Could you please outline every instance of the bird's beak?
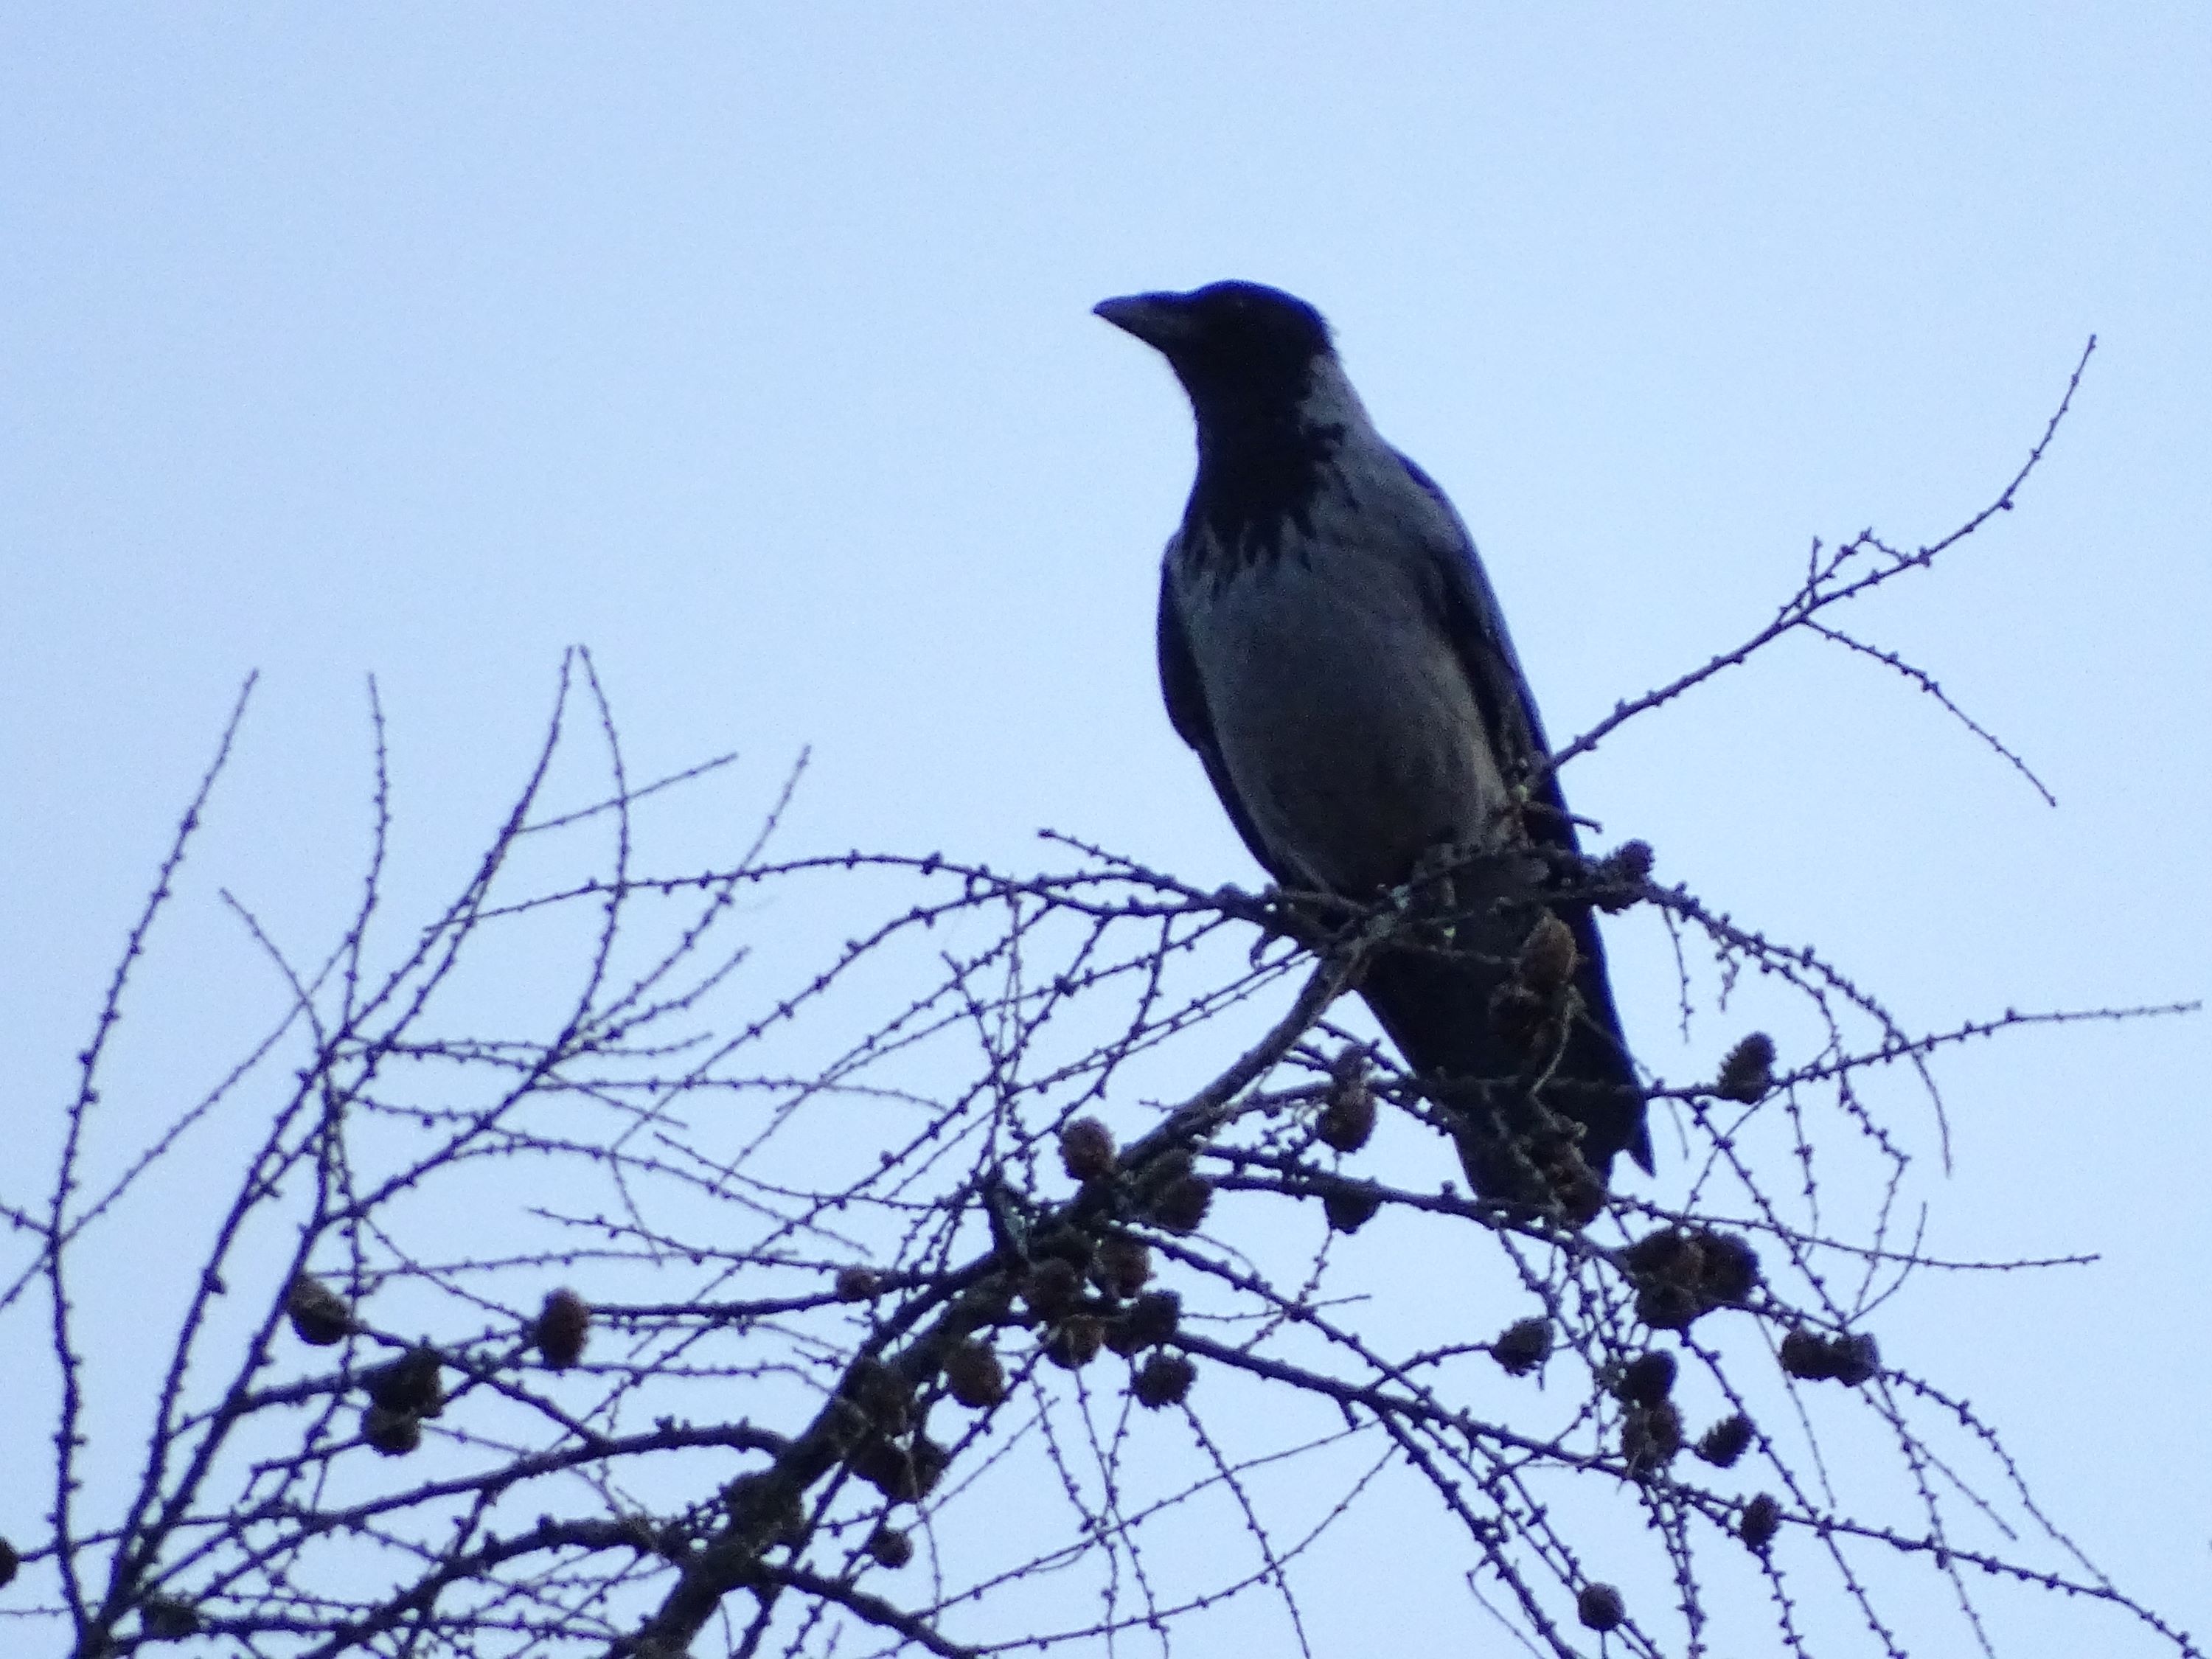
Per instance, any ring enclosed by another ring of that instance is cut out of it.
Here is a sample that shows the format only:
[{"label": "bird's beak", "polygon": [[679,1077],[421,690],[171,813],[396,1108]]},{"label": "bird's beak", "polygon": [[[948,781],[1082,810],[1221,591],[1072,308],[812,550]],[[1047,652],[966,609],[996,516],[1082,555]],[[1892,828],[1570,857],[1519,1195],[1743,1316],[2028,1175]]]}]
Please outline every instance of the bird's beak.
[{"label": "bird's beak", "polygon": [[1141,341],[1170,356],[1193,334],[1185,295],[1173,293],[1154,292],[1105,299],[1093,307],[1094,313]]}]

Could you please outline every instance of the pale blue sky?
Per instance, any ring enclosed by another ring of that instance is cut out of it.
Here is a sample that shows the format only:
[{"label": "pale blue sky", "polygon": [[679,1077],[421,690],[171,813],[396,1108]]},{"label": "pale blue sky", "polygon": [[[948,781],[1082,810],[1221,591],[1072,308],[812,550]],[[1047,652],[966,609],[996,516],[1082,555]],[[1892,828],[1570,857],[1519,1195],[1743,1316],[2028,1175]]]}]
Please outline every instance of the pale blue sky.
[{"label": "pale blue sky", "polygon": [[[1188,416],[1160,364],[1086,313],[1104,295],[1238,276],[1279,283],[1322,306],[1377,421],[1452,492],[1485,551],[1556,739],[1750,631],[1788,592],[1812,535],[1927,539],[1988,500],[2038,435],[2087,337],[2101,341],[2069,424],[2013,515],[1855,622],[1927,668],[2051,783],[2057,812],[1911,690],[1864,665],[1794,646],[1618,736],[1567,775],[1572,802],[1746,921],[1822,947],[1920,1024],[2022,1007],[2194,999],[2212,985],[2205,640],[2212,617],[2212,15],[2189,6],[808,6],[9,8],[0,27],[0,647],[8,1115],[48,1133],[111,963],[242,674],[264,673],[240,763],[145,988],[141,1059],[211,1076],[241,996],[271,994],[211,898],[228,882],[307,951],[349,904],[366,828],[365,673],[381,683],[410,859],[441,873],[479,841],[524,767],[566,644],[592,646],[641,774],[738,747],[765,794],[801,744],[814,747],[794,839],[1037,862],[1032,832],[1051,824],[1211,884],[1258,878],[1158,709],[1151,661],[1154,559],[1188,483]],[[2094,1557],[2189,1626],[2212,1624],[2204,1304],[2207,1024],[2202,1019],[1984,1044],[1944,1067],[1958,1169],[1926,1182],[1934,1247],[1959,1256],[2101,1251],[2101,1266],[2052,1278],[1928,1282],[1891,1313],[1884,1345],[1986,1409]],[[1727,1040],[1718,1024],[1678,1045],[1666,945],[1656,929],[1620,931],[1621,1001],[1655,1069],[1698,1076]],[[696,826],[702,858],[742,847],[745,824]]]}]

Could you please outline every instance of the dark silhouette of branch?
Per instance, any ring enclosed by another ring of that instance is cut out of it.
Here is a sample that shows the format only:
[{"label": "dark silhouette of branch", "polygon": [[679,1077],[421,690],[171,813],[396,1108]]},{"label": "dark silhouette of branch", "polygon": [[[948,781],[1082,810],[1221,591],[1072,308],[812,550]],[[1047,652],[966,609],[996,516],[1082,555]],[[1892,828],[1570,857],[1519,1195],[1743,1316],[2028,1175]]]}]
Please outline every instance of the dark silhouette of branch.
[{"label": "dark silhouette of branch", "polygon": [[[56,1389],[46,1530],[0,1545],[0,1613],[27,1641],[93,1659],[198,1638],[272,1656],[918,1651],[962,1656],[1176,1633],[1264,1602],[1287,1649],[1312,1651],[1313,1586],[1346,1528],[1431,1527],[1472,1599],[1527,1652],[1815,1651],[1854,1624],[1887,1655],[1989,1647],[1981,1598],[2011,1589],[2108,1609],[2184,1656],[2192,1640],[2085,1560],[1990,1425],[1875,1329],[1918,1273],[2045,1271],[2090,1258],[1960,1261],[1928,1251],[1917,1158],[1949,1156],[1935,1063],[1968,1039],[2193,1011],[2194,1004],[2001,1012],[1929,1029],[1808,946],[1780,944],[1653,869],[1638,843],[1572,872],[1589,902],[1674,939],[1685,1026],[1718,1058],[1708,1076],[1651,1084],[1673,1140],[1655,1194],[1559,1185],[1517,1204],[1474,1198],[1458,1182],[1454,1116],[1340,1014],[1377,948],[1417,944],[1404,894],[1364,909],[1312,895],[1206,890],[1066,835],[1045,838],[1062,869],[1011,874],[935,854],[774,852],[799,769],[727,820],[759,827],[721,868],[659,865],[660,815],[752,784],[726,754],[636,786],[592,659],[575,652],[508,807],[442,898],[395,891],[385,717],[371,688],[370,854],[351,917],[319,960],[295,959],[236,894],[228,911],[268,963],[266,1035],[205,1096],[161,1115],[101,1110],[122,1007],[240,728],[241,696],[103,1000],[57,1166],[35,1199],[0,1200],[25,1248],[0,1279],[0,1318],[50,1358]],[[2011,507],[2068,409],[2087,354],[2039,442],[1989,506],[1909,554],[1868,532],[1825,552],[1766,626],[1692,672],[1619,707],[1560,763],[1797,631],[1871,657],[1924,691],[2033,781],[2024,760],[1959,711],[1928,672],[1838,628],[1836,607],[1934,562]],[[1897,1563],[1929,1570],[1957,1605],[1958,1627],[1924,1628],[1887,1602]],[[103,1292],[146,1242],[189,1267],[173,1301]],[[1787,1001],[1777,1037],[1692,1013],[1755,981]],[[161,1336],[160,1364],[135,1378],[114,1358],[118,1319]],[[197,1212],[183,1218],[150,1177],[189,1170]]]}]

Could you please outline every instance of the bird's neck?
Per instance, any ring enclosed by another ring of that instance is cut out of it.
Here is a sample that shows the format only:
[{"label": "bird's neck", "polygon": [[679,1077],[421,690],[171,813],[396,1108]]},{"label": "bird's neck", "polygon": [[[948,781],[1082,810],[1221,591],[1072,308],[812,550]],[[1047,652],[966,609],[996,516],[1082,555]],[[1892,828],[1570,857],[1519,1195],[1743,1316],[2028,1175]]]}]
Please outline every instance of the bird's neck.
[{"label": "bird's neck", "polygon": [[1372,433],[1364,410],[1332,358],[1316,365],[1313,380],[1299,400],[1259,408],[1199,409],[1197,472],[1183,523],[1183,544],[1222,574],[1280,556],[1289,538],[1312,531],[1315,503],[1337,471],[1340,452]]}]

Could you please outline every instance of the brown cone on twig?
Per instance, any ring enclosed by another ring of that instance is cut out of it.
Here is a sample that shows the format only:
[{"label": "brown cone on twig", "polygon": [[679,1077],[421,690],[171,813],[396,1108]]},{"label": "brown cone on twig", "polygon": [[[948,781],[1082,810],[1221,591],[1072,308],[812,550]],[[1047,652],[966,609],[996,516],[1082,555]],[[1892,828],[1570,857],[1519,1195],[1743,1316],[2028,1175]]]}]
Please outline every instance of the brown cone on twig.
[{"label": "brown cone on twig", "polygon": [[580,1361],[588,1338],[591,1314],[588,1304],[574,1291],[563,1287],[548,1293],[532,1327],[532,1340],[549,1366],[556,1370],[567,1370]]}]

